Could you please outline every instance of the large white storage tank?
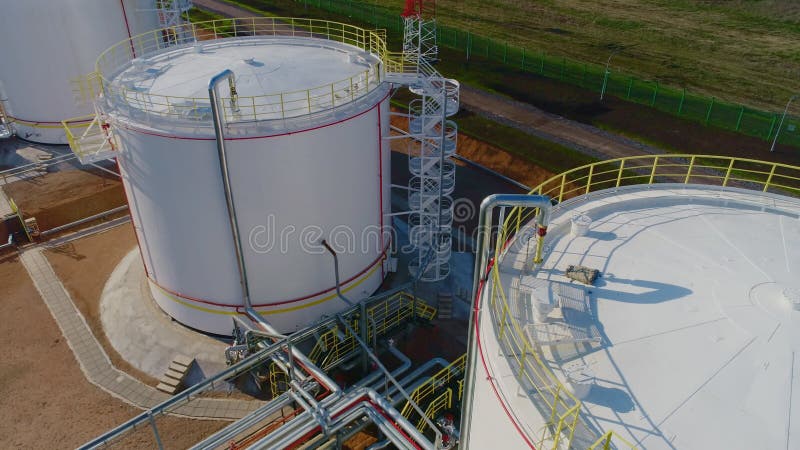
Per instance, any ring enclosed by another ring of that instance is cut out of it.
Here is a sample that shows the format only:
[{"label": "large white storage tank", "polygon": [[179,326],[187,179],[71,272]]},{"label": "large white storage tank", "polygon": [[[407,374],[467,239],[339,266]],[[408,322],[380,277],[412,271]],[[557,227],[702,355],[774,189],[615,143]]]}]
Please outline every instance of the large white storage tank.
[{"label": "large white storage tank", "polygon": [[67,142],[60,122],[65,119],[86,115],[92,112],[91,104],[77,105],[73,80],[83,77],[94,70],[94,64],[98,54],[116,42],[159,27],[159,18],[156,8],[156,0],[0,0],[0,100],[19,137],[36,142],[54,144],[62,144]]},{"label": "large white storage tank", "polygon": [[[161,308],[181,323],[206,332],[230,335],[233,316],[242,312],[243,297],[208,97],[208,80],[227,68],[235,73],[235,102],[227,82],[219,87],[224,106],[227,161],[253,307],[285,333],[347,306],[337,295],[333,259],[319,243],[325,238],[338,252],[342,291],[353,302],[373,293],[382,282],[389,240],[381,231],[390,208],[390,148],[382,143],[389,131],[389,84],[384,79],[385,43],[377,33],[341,24],[316,21],[286,22],[263,18],[236,22],[252,36],[222,38],[234,29],[226,21],[210,31],[207,26],[194,26],[185,33],[183,44],[166,47],[149,33],[109,49],[97,61],[106,86],[100,106],[110,126],[152,294]],[[137,57],[131,58],[131,41]]]}]

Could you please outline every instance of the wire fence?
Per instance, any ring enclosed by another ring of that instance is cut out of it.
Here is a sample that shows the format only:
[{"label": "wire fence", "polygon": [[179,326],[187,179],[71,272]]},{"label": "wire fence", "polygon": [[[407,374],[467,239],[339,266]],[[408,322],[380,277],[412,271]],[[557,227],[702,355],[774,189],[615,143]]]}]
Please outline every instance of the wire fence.
[{"label": "wire fence", "polygon": [[[778,143],[800,148],[800,118],[792,115],[787,115],[781,127],[782,111],[769,112],[739,104],[725,102],[715,98],[690,93],[686,90],[612,71],[607,72],[605,66],[547,54],[544,50],[527,49],[451,27],[437,25],[438,45],[461,51],[468,57],[481,57],[520,70],[573,85],[599,93],[603,90],[605,95],[611,95],[698,123],[769,141],[779,134]],[[300,3],[338,14],[398,33],[403,32],[403,20],[397,12],[375,4],[349,0],[295,0]]]}]

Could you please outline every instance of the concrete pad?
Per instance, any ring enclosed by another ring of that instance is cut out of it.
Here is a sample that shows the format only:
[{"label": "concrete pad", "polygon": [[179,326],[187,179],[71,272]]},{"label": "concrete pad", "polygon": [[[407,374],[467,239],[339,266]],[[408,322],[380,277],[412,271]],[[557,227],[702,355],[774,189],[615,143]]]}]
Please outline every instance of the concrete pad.
[{"label": "concrete pad", "polygon": [[177,355],[186,355],[196,359],[196,364],[187,382],[214,374],[226,368],[224,353],[227,344],[219,340],[189,329],[174,321],[157,306],[150,294],[138,249],[133,249],[117,266],[107,281],[102,294],[100,307],[103,329],[115,350],[129,363],[138,369],[157,378],[161,378]]}]

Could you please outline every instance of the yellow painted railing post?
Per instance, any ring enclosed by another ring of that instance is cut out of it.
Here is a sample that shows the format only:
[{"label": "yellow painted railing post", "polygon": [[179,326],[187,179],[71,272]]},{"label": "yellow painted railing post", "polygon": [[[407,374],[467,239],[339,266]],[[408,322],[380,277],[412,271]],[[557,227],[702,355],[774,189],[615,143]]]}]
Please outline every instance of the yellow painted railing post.
[{"label": "yellow painted railing post", "polygon": [[572,444],[574,437],[575,430],[577,426],[578,419],[579,419],[581,403],[577,403],[574,407],[573,417],[573,421],[570,427],[570,432],[568,440],[568,448],[572,446]]},{"label": "yellow painted railing post", "polygon": [[528,344],[526,341],[523,347],[523,351],[520,359],[519,360],[520,367],[517,375],[520,379],[521,378],[525,368],[525,361],[527,357]]},{"label": "yellow painted railing post", "polygon": [[560,185],[560,190],[558,198],[558,202],[561,203],[563,199],[564,190],[566,181],[566,173],[563,173]]},{"label": "yellow painted railing post", "polygon": [[776,164],[773,164],[771,168],[770,172],[766,181],[764,184],[764,187],[762,192],[767,192],[775,172],[776,168]]},{"label": "yellow painted railing post", "polygon": [[686,176],[684,180],[684,184],[688,184],[691,176],[692,171],[695,161],[696,156],[692,156],[690,160],[690,162]]},{"label": "yellow painted railing post", "polygon": [[727,186],[732,170],[734,165],[735,159],[731,159],[725,175],[724,180],[722,186],[725,187]]},{"label": "yellow painted railing post", "polygon": [[653,182],[657,167],[659,158],[657,155],[654,159],[652,168],[648,184],[652,184]]},{"label": "yellow painted railing post", "polygon": [[617,178],[616,187],[619,188],[620,186],[624,170],[626,160],[622,158],[620,165]]},{"label": "yellow painted railing post", "polygon": [[590,166],[590,167],[585,190],[585,194],[588,194],[590,191],[595,165],[594,164]]}]

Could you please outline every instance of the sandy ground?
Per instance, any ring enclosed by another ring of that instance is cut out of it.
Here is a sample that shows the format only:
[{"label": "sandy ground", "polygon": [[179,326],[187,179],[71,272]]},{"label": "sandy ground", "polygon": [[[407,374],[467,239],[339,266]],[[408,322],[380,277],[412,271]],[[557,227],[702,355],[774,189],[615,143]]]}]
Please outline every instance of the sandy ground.
[{"label": "sandy ground", "polygon": [[[72,448],[142,412],[123,403],[86,381],[52,317],[36,291],[23,266],[14,258],[0,261],[0,315],[5,318],[0,322],[0,345],[7,350],[0,365],[0,438],[0,448]],[[183,448],[222,426],[225,422],[201,421],[171,417],[166,417],[158,420],[159,429],[168,448]],[[138,433],[124,442],[124,448],[154,448],[149,433]]]},{"label": "sandy ground", "polygon": [[13,182],[2,187],[8,197],[13,198],[26,217],[36,217],[40,230],[46,230],[123,205],[126,201],[122,185],[118,178],[95,169],[89,170],[79,170],[70,168],[27,180]]},{"label": "sandy ground", "polygon": [[105,232],[86,237],[46,251],[45,254],[78,308],[87,320],[93,332],[104,348],[115,366],[152,386],[158,385],[156,379],[138,370],[124,360],[113,348],[103,330],[100,317],[100,298],[106,281],[121,259],[137,245],[132,225],[128,223]]}]

